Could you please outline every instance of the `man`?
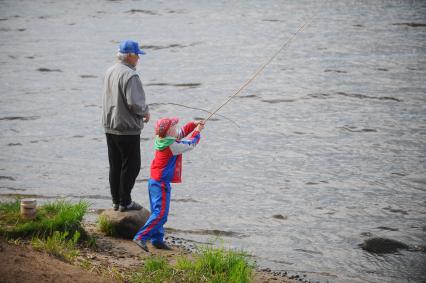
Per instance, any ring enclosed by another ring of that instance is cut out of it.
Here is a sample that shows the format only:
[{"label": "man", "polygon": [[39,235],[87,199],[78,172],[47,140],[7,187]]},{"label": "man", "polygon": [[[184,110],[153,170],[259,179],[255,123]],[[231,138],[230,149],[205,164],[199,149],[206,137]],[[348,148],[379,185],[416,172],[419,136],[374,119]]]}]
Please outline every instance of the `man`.
[{"label": "man", "polygon": [[109,172],[109,180],[114,210],[120,210],[121,212],[129,210],[138,210],[143,207],[131,199],[131,192],[140,169],[141,164],[140,147],[140,135],[145,123],[149,122],[150,116],[149,109],[145,101],[145,95],[141,81],[136,71],[136,66],[140,56],[146,53],[139,48],[138,42],[127,40],[120,43],[118,55],[117,53],[118,62],[108,69],[105,75],[104,83],[103,104],[103,112],[102,121],[106,136],[110,169]]}]

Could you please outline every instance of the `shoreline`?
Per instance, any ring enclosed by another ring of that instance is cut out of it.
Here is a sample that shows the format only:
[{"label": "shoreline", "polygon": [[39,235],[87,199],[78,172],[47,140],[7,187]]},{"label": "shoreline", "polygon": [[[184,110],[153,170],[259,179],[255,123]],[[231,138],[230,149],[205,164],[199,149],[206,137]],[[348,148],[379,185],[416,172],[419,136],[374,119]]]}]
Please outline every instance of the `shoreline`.
[{"label": "shoreline", "polygon": [[[42,251],[35,250],[27,240],[12,240],[8,242],[5,238],[0,237],[0,249],[4,258],[0,264],[0,272],[3,282],[123,282],[120,278],[126,272],[134,272],[143,265],[144,259],[154,256],[161,256],[173,265],[178,257],[184,255],[190,257],[193,252],[193,245],[186,243],[185,239],[179,238],[171,235],[166,238],[173,250],[169,251],[159,250],[150,246],[150,252],[146,253],[140,249],[130,240],[106,236],[98,232],[94,223],[83,223],[84,230],[91,236],[96,237],[96,248],[79,247],[79,256],[71,263],[66,262]],[[253,282],[278,282],[285,283],[308,282],[301,278],[291,279],[282,272],[273,271],[268,268],[261,268],[255,267]]]}]

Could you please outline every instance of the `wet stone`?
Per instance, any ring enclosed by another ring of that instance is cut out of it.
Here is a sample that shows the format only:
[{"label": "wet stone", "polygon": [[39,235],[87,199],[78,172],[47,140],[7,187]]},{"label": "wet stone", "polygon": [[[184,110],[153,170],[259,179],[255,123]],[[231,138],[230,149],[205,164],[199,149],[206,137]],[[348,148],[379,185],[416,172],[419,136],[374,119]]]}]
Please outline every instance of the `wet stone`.
[{"label": "wet stone", "polygon": [[186,87],[193,88],[201,86],[201,83],[181,83],[179,84],[174,84],[175,87]]},{"label": "wet stone", "polygon": [[281,20],[275,19],[264,19],[261,21],[270,22],[283,22]]},{"label": "wet stone", "polygon": [[408,212],[400,209],[396,209],[389,206],[382,209],[385,210],[386,210],[393,213],[399,213],[404,215],[408,215]]},{"label": "wet stone", "polygon": [[405,244],[401,242],[395,240],[384,238],[371,238],[366,240],[365,240],[363,244],[361,244],[361,248],[369,252],[374,253],[380,254],[389,253],[394,253],[401,249],[408,249],[408,245]]},{"label": "wet stone", "polygon": [[376,228],[378,229],[390,231],[397,231],[400,229],[388,227],[383,226],[380,226]]},{"label": "wet stone", "polygon": [[10,116],[8,117],[0,117],[0,121],[3,120],[9,121],[16,120],[26,121],[31,120],[35,120],[41,118],[38,116],[20,117],[18,116]]},{"label": "wet stone", "polygon": [[0,176],[0,180],[4,179],[2,180],[8,180],[15,181],[15,178],[8,176]]},{"label": "wet stone", "polygon": [[426,23],[418,23],[409,22],[405,23],[395,23],[391,25],[398,25],[412,27],[426,27]]},{"label": "wet stone", "polygon": [[356,93],[352,93],[338,92],[335,94],[342,96],[351,97],[349,98],[367,99],[386,100],[390,100],[400,102],[402,102],[402,100],[394,97],[386,97],[388,96],[378,97],[370,96],[362,94]]},{"label": "wet stone", "polygon": [[157,15],[157,13],[149,10],[136,9],[132,9],[128,11],[125,12],[127,13],[134,14],[139,13],[151,15]]},{"label": "wet stone", "polygon": [[341,70],[327,69],[325,70],[324,71],[324,72],[328,72],[341,73],[348,73],[345,71]]},{"label": "wet stone", "polygon": [[290,103],[295,101],[297,100],[291,99],[263,99],[260,101],[271,104],[286,103]]},{"label": "wet stone", "polygon": [[276,219],[283,220],[285,220],[289,217],[284,215],[278,214],[271,216]]},{"label": "wet stone", "polygon": [[38,68],[37,71],[42,72],[62,72],[62,70],[58,69],[41,68],[40,68]]}]

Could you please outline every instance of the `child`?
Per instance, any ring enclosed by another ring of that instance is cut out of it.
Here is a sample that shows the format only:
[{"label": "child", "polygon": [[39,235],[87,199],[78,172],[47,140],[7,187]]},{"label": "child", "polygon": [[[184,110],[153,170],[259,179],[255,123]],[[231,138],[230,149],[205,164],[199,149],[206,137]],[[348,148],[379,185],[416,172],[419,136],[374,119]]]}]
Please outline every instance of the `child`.
[{"label": "child", "polygon": [[[139,247],[148,252],[148,248],[146,242],[150,239],[153,246],[159,249],[171,249],[164,241],[164,230],[163,225],[166,223],[169,210],[171,187],[170,183],[181,183],[182,157],[182,153],[194,149],[200,139],[200,133],[204,126],[204,121],[194,121],[188,123],[180,129],[177,129],[178,118],[163,118],[157,121],[155,129],[156,134],[155,145],[155,156],[151,164],[151,175],[148,183],[151,211],[151,215],[143,227],[138,231],[133,240]],[[187,140],[180,140],[189,135],[192,131],[192,136]]]}]

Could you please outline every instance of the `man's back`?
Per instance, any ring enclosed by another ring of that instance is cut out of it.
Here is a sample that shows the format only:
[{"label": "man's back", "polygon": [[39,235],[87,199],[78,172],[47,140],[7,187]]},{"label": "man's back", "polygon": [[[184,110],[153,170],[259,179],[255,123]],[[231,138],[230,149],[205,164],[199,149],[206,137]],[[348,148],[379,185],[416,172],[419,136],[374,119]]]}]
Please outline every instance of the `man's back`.
[{"label": "man's back", "polygon": [[[122,62],[118,62],[107,70],[104,81],[103,110],[102,122],[106,133],[121,135],[136,135],[140,134],[143,127],[142,117],[138,115],[138,109],[147,108],[145,104],[145,96],[138,76],[134,68]],[[139,83],[140,86],[135,92],[130,84],[135,84]],[[131,102],[136,98],[137,105]],[[132,109],[136,107],[136,111]]]}]

